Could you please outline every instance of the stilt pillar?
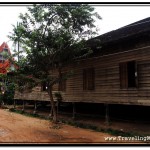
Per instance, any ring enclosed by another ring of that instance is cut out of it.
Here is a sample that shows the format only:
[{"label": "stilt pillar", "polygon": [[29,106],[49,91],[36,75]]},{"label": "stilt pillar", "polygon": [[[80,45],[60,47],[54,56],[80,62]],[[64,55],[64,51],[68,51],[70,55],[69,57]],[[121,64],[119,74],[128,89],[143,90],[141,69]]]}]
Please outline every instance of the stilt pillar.
[{"label": "stilt pillar", "polygon": [[14,98],[14,109],[16,109],[16,100]]},{"label": "stilt pillar", "polygon": [[25,108],[25,101],[23,99],[23,105],[22,112],[24,112]]},{"label": "stilt pillar", "polygon": [[37,112],[37,101],[35,101],[34,105],[34,109],[33,114],[36,114]]},{"label": "stilt pillar", "polygon": [[49,113],[48,118],[52,118],[53,114],[53,110],[51,105],[50,111],[50,115]]},{"label": "stilt pillar", "polygon": [[57,115],[59,112],[59,102],[57,100]]},{"label": "stilt pillar", "polygon": [[76,107],[74,101],[72,104],[73,108],[73,112],[72,117],[74,120],[76,116]]},{"label": "stilt pillar", "polygon": [[105,123],[108,125],[110,125],[110,121],[109,112],[109,104],[105,104]]}]

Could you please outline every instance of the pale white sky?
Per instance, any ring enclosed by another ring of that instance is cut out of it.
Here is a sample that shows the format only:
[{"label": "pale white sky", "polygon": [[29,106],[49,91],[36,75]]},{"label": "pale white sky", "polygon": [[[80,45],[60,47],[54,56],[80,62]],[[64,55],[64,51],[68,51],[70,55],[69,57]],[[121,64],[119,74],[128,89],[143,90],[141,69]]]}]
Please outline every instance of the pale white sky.
[{"label": "pale white sky", "polygon": [[21,12],[25,12],[27,10],[25,6],[1,6],[0,4],[0,46],[3,42],[7,42],[11,50],[11,48],[12,42],[9,42],[9,38],[8,40],[7,35],[9,35],[9,32],[12,32],[13,26],[12,28],[12,24],[17,25],[17,21],[20,19],[18,17]]},{"label": "pale white sky", "polygon": [[148,6],[100,6],[100,5],[96,7],[96,11],[99,13],[103,20],[99,21],[98,25],[100,29],[99,35],[119,28],[129,24],[140,20],[145,18],[150,17],[150,5]]},{"label": "pale white sky", "polygon": [[[93,6],[97,9],[94,10],[99,13],[102,18],[102,20],[98,21],[97,24],[100,30],[98,34],[100,35],[107,32],[111,31],[129,24],[134,22],[145,18],[150,17],[150,5],[148,6],[102,6],[98,5],[100,6]],[[2,6],[0,5],[0,44],[1,46],[2,42],[7,42],[11,50],[11,48],[12,44],[7,37],[7,36],[12,30],[12,24],[16,25],[18,20],[19,13],[23,13],[26,11],[26,7],[24,6]]]}]

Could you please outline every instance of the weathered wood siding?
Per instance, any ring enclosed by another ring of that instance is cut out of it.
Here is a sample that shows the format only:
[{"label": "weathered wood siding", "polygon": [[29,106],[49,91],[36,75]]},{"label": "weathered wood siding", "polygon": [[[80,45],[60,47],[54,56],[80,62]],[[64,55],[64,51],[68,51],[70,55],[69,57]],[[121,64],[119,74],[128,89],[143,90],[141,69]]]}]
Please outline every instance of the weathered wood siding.
[{"label": "weathered wood siding", "polygon": [[[50,101],[50,98],[47,92],[45,91],[41,91],[41,86],[36,86],[38,87],[33,88],[31,92],[27,92],[21,93],[17,91],[15,93],[14,99],[23,100],[28,100],[43,101]],[[53,91],[54,89],[53,94],[58,91],[58,85],[54,85],[53,89]],[[55,96],[54,95],[54,100],[56,100]]]},{"label": "weathered wood siding", "polygon": [[[63,102],[79,102],[102,103],[107,103],[111,104],[115,103],[118,104],[149,105],[150,107],[150,45],[145,47],[124,52],[120,52],[117,54],[113,54],[91,58],[85,60],[79,61],[67,67],[64,71],[73,70],[74,75],[66,81],[66,91],[62,92]],[[138,81],[138,88],[134,88],[120,89],[120,82],[119,63],[123,62],[127,62],[130,61],[136,61],[137,65]],[[40,86],[33,89],[32,92],[23,94],[16,92],[15,99],[35,100],[44,101],[49,101],[49,97],[47,92],[41,92],[41,88]],[[87,68],[95,68],[95,90],[83,90],[83,69]],[[55,84],[53,94],[58,90],[58,85]]]},{"label": "weathered wood siding", "polygon": [[[125,104],[146,105],[150,105],[150,47],[146,46],[148,47],[137,49],[135,49],[131,51],[121,53],[98,57],[80,61],[69,67],[68,68],[69,71],[70,69],[74,71],[74,76],[67,80],[67,86],[66,91],[62,93],[63,97],[63,101],[68,102],[81,102],[104,103],[114,103]],[[120,86],[120,82],[119,63],[124,62],[131,61],[135,60],[137,62],[138,78],[138,88],[133,88],[121,89]],[[91,68],[91,67],[95,68],[95,90],[84,91],[83,88],[83,69],[87,68]]]}]

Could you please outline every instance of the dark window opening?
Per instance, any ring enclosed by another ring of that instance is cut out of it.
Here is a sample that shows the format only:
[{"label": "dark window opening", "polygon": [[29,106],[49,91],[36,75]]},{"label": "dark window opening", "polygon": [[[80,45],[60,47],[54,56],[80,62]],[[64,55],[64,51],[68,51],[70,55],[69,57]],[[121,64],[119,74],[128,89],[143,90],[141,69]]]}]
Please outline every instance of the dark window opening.
[{"label": "dark window opening", "polygon": [[95,88],[95,73],[94,68],[87,68],[89,69],[84,69],[83,72],[83,90],[94,90]]},{"label": "dark window opening", "polygon": [[136,78],[135,73],[136,75],[135,63],[133,60],[132,62],[128,62],[127,64],[128,76],[128,87],[136,87]]},{"label": "dark window opening", "polygon": [[120,63],[120,87],[123,88],[132,88],[137,87],[137,71],[136,62],[134,61],[129,61],[131,62],[126,62]]},{"label": "dark window opening", "polygon": [[2,63],[5,59],[4,56],[0,54],[0,60]]},{"label": "dark window opening", "polygon": [[2,49],[5,51],[3,52],[8,52],[8,49],[6,48]]},{"label": "dark window opening", "polygon": [[47,89],[47,83],[45,82],[43,82],[41,86],[41,91],[46,91]]}]

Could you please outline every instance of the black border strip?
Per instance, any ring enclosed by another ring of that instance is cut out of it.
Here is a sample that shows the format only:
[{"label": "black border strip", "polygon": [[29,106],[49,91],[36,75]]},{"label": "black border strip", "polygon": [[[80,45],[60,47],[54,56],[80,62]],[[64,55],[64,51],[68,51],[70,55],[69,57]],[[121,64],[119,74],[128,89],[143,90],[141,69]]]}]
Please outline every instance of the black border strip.
[{"label": "black border strip", "polygon": [[150,2],[140,3],[142,2],[136,3],[130,2],[126,3],[128,2],[118,2],[120,3],[116,2],[110,2],[112,3],[107,2],[109,3],[103,2],[37,2],[33,1],[35,2],[0,2],[0,7],[5,6],[13,6],[11,7],[16,6],[20,6],[18,7],[25,6],[30,6],[34,4],[55,4],[53,5],[58,4],[65,4],[63,5],[67,4],[71,4],[69,3],[74,4],[89,4],[89,5],[91,4],[93,6],[117,6],[115,7],[120,6],[125,6],[129,7],[136,6],[141,7],[146,6],[144,7],[149,6],[150,6]]},{"label": "black border strip", "polygon": [[50,2],[41,2],[43,1],[39,2],[34,2],[36,1],[28,2],[21,2],[17,1],[19,2],[0,2],[0,4],[12,5],[19,4],[17,5],[32,4],[48,4],[46,3],[53,4],[71,4],[69,3],[76,4],[83,4],[81,3],[88,4],[94,4],[109,5],[129,5],[127,6],[131,5],[130,6],[134,5],[136,6],[140,5],[144,6],[143,5],[145,6],[149,4],[150,6],[150,2],[83,2],[85,1],[81,2],[82,1],[78,2],[72,2],[74,1],[67,2],[69,1],[63,2],[62,1],[52,2],[48,1]]},{"label": "black border strip", "polygon": [[133,6],[142,7],[149,7],[150,5],[150,3],[142,4],[126,4],[122,3],[116,4],[111,3],[113,4],[101,3],[96,3],[86,2],[88,3],[84,2],[41,2],[25,3],[26,2],[20,3],[4,3],[0,2],[0,7],[1,7],[5,6],[3,7],[9,6],[14,7],[12,6],[25,7],[32,6],[34,4],[50,4],[54,5],[59,4],[65,4],[63,5],[67,4],[65,5],[70,4],[90,4],[88,5],[103,7],[101,6],[106,7],[104,6],[108,7],[106,6],[119,7],[126,7],[124,6],[131,7],[135,7]]}]

